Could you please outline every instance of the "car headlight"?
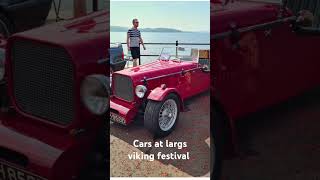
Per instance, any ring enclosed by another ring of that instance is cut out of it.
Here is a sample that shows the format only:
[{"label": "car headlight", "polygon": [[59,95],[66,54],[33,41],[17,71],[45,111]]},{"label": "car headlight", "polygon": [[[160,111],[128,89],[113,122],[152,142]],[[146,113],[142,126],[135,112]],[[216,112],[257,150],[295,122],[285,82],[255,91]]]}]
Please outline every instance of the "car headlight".
[{"label": "car headlight", "polygon": [[135,92],[137,96],[137,97],[142,98],[143,98],[146,92],[147,92],[147,88],[143,85],[139,85],[137,86],[136,87]]},{"label": "car headlight", "polygon": [[81,88],[81,95],[82,101],[87,109],[92,113],[96,115],[102,115],[106,113],[109,108],[110,87],[109,86],[109,77],[101,75],[89,75],[83,80]]},{"label": "car headlight", "polygon": [[5,72],[5,50],[4,49],[0,49],[0,80],[3,80]]}]

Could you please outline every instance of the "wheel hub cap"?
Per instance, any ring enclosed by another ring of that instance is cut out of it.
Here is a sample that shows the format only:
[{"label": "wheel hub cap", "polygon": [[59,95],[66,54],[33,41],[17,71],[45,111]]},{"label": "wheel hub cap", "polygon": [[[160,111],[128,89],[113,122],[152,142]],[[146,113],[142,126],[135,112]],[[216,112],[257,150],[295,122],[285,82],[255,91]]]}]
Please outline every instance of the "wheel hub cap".
[{"label": "wheel hub cap", "polygon": [[159,126],[161,130],[166,131],[170,130],[173,126],[175,122],[177,117],[178,109],[176,102],[172,99],[169,99],[165,101],[162,106],[159,113]]}]

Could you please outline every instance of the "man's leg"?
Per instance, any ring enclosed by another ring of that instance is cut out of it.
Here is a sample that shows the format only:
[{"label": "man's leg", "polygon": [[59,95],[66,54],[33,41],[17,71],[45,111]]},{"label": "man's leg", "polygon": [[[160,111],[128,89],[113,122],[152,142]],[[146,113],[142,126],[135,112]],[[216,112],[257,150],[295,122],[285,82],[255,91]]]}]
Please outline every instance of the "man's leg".
[{"label": "man's leg", "polygon": [[133,59],[133,67],[140,65],[138,64],[138,60],[140,57],[140,50],[137,46],[137,48],[131,48],[131,51]]},{"label": "man's leg", "polygon": [[136,58],[137,59],[133,59],[133,67],[136,67],[137,65],[137,63],[138,59]]}]

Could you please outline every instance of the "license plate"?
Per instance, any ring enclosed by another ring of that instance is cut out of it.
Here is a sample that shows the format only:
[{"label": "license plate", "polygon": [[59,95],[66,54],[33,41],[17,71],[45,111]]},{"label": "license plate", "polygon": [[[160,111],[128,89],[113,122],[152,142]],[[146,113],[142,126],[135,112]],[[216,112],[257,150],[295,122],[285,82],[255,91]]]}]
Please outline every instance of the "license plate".
[{"label": "license plate", "polygon": [[121,124],[126,125],[126,123],[125,118],[124,118],[117,114],[112,112],[110,112],[110,120]]},{"label": "license plate", "polygon": [[7,164],[8,163],[2,162],[0,160],[0,180],[45,180],[45,179],[31,173],[29,173],[25,171],[14,167]]}]

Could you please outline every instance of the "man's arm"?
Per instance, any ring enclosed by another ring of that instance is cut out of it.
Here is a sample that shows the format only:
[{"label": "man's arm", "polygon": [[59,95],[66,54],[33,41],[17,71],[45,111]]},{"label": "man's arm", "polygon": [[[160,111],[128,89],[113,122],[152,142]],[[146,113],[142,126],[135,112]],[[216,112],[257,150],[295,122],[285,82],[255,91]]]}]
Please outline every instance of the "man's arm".
[{"label": "man's arm", "polygon": [[146,50],[142,37],[140,35],[140,42],[142,45],[144,50]]},{"label": "man's arm", "polygon": [[130,43],[129,32],[127,32],[127,44],[128,52],[130,49]]}]

